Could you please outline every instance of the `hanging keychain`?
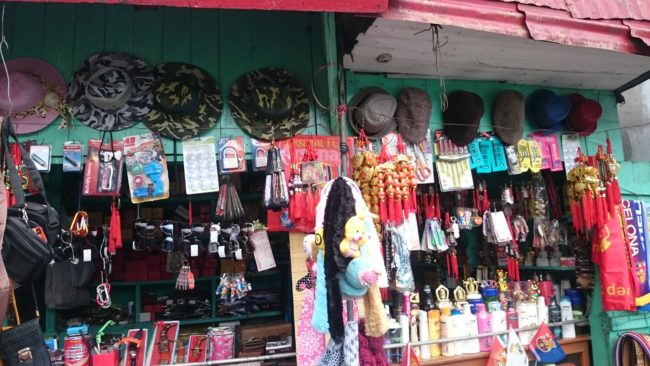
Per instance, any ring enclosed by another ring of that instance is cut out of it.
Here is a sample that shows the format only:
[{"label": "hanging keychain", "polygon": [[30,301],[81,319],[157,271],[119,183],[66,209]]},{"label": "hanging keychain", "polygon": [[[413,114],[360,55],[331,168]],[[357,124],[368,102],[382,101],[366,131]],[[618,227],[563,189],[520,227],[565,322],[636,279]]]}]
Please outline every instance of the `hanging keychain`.
[{"label": "hanging keychain", "polygon": [[212,224],[210,228],[210,241],[208,245],[208,252],[211,253],[217,253],[218,251],[219,241],[219,237],[221,230],[220,224],[218,223],[216,224]]},{"label": "hanging keychain", "polygon": [[190,289],[188,290],[193,290],[195,286],[195,280],[188,261],[184,260],[177,279],[175,289],[184,291]]}]

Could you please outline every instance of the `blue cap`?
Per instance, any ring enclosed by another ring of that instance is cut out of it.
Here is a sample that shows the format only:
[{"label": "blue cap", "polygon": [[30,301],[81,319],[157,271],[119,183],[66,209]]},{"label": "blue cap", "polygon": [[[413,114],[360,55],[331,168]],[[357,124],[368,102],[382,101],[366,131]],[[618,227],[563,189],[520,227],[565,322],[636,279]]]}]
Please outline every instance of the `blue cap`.
[{"label": "blue cap", "polygon": [[451,314],[452,315],[461,315],[461,311],[457,309],[452,309]]},{"label": "blue cap", "polygon": [[484,297],[494,296],[498,296],[498,291],[496,288],[490,287],[485,287],[487,288],[483,288],[482,291]]}]

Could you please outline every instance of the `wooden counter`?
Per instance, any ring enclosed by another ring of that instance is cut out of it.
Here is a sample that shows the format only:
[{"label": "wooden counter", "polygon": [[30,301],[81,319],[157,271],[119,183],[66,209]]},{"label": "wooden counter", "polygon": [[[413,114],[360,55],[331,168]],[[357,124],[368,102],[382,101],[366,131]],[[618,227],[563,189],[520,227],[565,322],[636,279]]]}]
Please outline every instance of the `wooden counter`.
[{"label": "wooden counter", "polygon": [[[446,365],[461,366],[482,366],[486,365],[489,358],[489,352],[482,352],[480,353],[449,357],[438,357],[427,360],[420,360],[420,365],[423,366]],[[590,335],[580,335],[573,339],[561,339],[559,341],[566,355],[577,355],[580,361],[579,366],[590,366],[591,364],[589,349]],[[527,352],[530,361],[534,361],[535,357],[529,352]]]}]

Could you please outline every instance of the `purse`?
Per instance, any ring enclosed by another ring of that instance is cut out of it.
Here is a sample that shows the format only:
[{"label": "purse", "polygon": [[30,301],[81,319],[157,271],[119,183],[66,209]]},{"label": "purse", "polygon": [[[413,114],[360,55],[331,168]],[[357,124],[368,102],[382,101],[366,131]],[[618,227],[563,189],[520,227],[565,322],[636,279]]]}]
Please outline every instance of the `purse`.
[{"label": "purse", "polygon": [[[2,255],[7,272],[15,287],[21,286],[28,283],[42,272],[55,256],[51,245],[55,245],[59,238],[60,226],[58,214],[48,203],[42,179],[30,157],[20,144],[8,118],[6,118],[2,130],[2,140],[5,162],[9,173],[16,204],[8,209]],[[9,152],[9,137],[13,138],[20,147],[26,169],[32,182],[39,192],[45,203],[41,204],[25,201],[25,197],[15,164]]]},{"label": "purse", "polygon": [[[8,330],[4,330],[0,335],[0,356],[5,366],[51,366],[48,350],[45,344],[41,328],[39,322],[39,313],[36,309],[36,318],[23,323],[21,323],[16,303],[15,295],[12,290],[12,305],[16,318],[17,325]],[[32,286],[32,292],[34,296],[35,304],[37,304],[36,295]]]}]

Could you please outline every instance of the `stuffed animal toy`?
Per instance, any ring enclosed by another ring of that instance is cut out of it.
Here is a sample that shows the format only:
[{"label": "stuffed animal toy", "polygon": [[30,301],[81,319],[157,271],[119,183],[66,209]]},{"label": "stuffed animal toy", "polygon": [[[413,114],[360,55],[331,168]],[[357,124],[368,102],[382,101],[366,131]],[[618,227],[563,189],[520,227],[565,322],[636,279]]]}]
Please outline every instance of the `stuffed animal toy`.
[{"label": "stuffed animal toy", "polygon": [[366,227],[364,219],[357,215],[350,218],[345,225],[345,237],[340,244],[339,248],[342,255],[347,258],[357,258],[361,255],[360,248],[366,241],[368,237],[366,231],[365,233]]}]

